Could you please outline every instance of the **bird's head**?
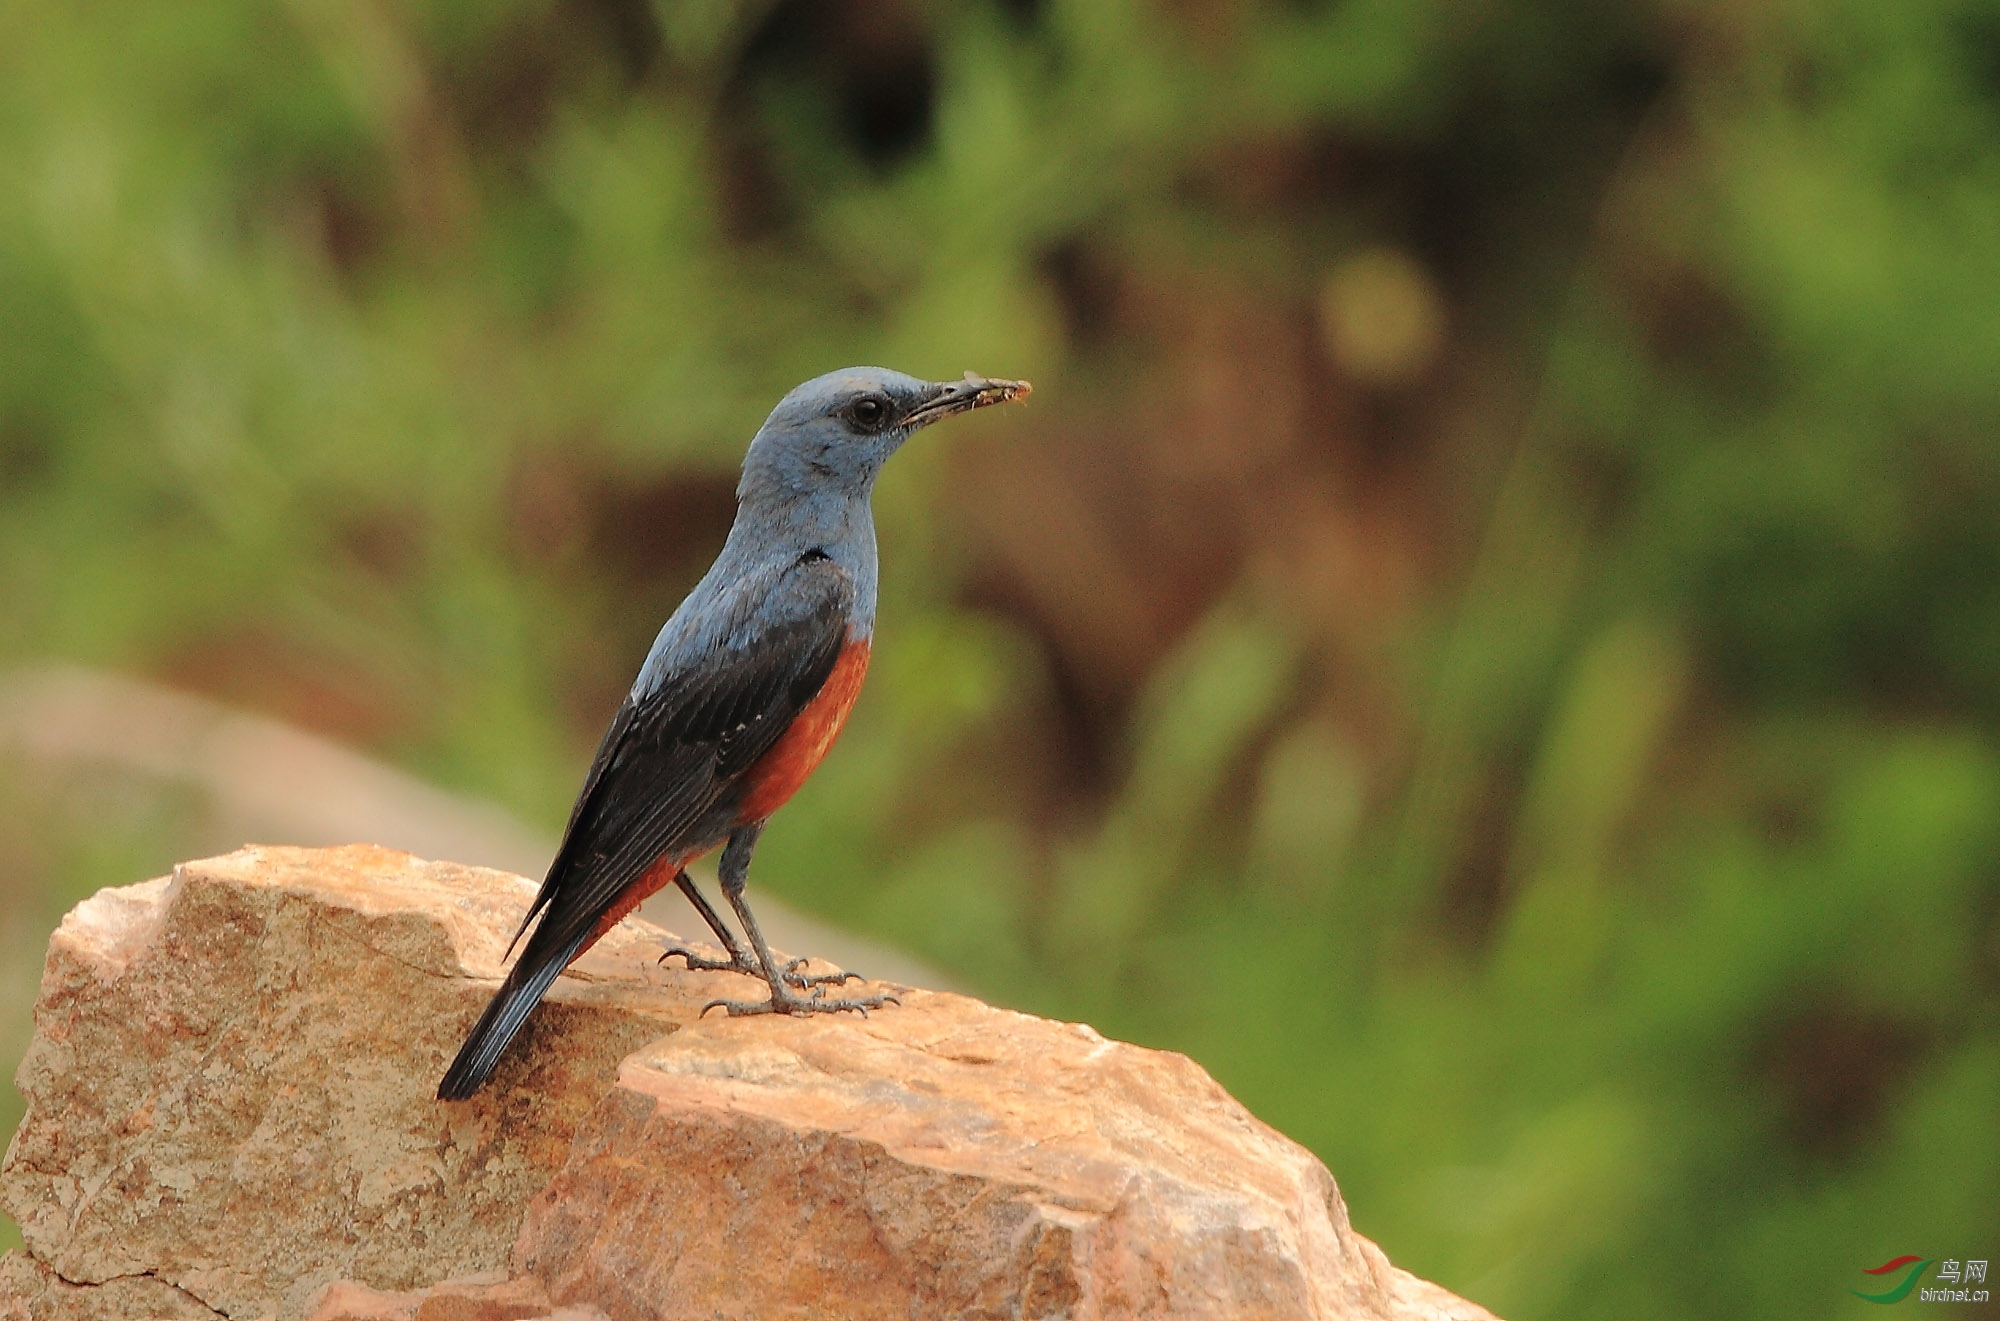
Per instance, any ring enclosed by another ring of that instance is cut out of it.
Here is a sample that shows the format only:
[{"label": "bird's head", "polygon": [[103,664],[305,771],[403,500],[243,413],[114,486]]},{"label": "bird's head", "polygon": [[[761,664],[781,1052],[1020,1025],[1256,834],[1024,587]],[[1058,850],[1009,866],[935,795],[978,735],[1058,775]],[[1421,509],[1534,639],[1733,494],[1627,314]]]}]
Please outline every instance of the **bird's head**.
[{"label": "bird's head", "polygon": [[857,367],[829,373],[796,387],[781,400],[754,437],[745,460],[739,495],[744,500],[866,495],[884,462],[917,431],[941,418],[1022,397],[1031,392],[1028,382],[982,378],[970,373],[955,383],[928,382],[882,368]]}]

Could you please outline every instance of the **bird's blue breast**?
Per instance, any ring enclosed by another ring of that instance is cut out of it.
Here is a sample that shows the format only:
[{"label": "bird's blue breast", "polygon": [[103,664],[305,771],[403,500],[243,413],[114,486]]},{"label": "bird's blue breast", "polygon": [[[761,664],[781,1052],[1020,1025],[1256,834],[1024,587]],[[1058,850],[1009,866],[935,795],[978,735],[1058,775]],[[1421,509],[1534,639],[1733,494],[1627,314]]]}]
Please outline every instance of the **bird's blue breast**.
[{"label": "bird's blue breast", "polygon": [[719,650],[749,648],[775,627],[809,613],[819,602],[819,594],[808,595],[807,576],[793,571],[809,554],[820,553],[844,570],[854,587],[848,635],[855,640],[871,640],[875,621],[879,572],[872,515],[865,496],[859,500],[802,499],[777,512],[743,505],[721,554],[658,633],[632,689],[635,696],[654,692],[676,672]]}]

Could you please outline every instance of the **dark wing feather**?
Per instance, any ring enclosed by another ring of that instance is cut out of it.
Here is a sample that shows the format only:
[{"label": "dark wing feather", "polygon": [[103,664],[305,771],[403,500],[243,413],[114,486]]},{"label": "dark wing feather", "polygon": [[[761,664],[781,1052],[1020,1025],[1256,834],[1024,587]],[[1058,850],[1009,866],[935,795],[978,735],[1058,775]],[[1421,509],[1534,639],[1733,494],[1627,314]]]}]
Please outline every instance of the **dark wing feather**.
[{"label": "dark wing feather", "polygon": [[554,861],[521,927],[534,925],[517,962],[447,1074],[439,1096],[456,1099],[476,1090],[554,977],[585,948],[600,920],[658,857],[677,848],[716,842],[688,838],[822,688],[846,643],[855,590],[847,573],[825,560],[792,565],[779,587],[789,607],[761,626],[748,626],[621,705],[590,767]]},{"label": "dark wing feather", "polygon": [[685,836],[779,739],[798,712],[824,685],[846,641],[846,609],[830,599],[825,610],[770,630],[752,647],[724,652],[635,703],[626,730],[589,791],[589,801],[578,811],[535,905],[545,911],[531,946],[547,931],[550,942],[560,943],[577,930],[589,928],[662,853],[691,842]]},{"label": "dark wing feather", "polygon": [[816,563],[791,569],[783,586],[795,607],[770,623],[717,647],[623,703],[585,779],[567,831],[529,916],[555,907],[542,924],[558,939],[587,914],[590,924],[658,857],[676,844],[773,744],[824,683],[844,646],[853,597],[852,581],[836,566]]},{"label": "dark wing feather", "polygon": [[506,956],[510,958],[523,935],[555,895],[554,881],[560,872],[572,838],[588,806],[594,801],[599,784],[630,729],[639,706],[629,695],[618,709],[600,742],[575,801],[555,858],[535,899],[523,917],[510,941]]}]

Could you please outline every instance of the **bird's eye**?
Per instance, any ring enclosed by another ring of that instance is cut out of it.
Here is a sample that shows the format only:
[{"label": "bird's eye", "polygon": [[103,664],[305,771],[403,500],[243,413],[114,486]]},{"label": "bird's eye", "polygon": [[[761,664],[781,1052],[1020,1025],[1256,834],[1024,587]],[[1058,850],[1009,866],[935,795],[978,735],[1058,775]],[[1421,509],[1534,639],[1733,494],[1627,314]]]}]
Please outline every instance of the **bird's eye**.
[{"label": "bird's eye", "polygon": [[872,431],[881,427],[887,419],[889,410],[885,402],[880,398],[869,396],[858,400],[848,407],[848,416],[860,428],[867,431]]}]

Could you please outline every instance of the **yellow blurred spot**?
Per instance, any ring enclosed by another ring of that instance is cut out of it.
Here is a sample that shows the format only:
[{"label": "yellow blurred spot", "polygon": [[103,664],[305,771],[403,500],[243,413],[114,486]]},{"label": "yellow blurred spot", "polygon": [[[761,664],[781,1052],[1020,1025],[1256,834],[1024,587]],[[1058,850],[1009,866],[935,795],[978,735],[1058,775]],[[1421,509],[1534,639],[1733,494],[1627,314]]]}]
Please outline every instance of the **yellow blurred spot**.
[{"label": "yellow blurred spot", "polygon": [[1342,260],[1327,276],[1320,291],[1319,310],[1323,346],[1332,362],[1347,376],[1370,385],[1400,385],[1417,380],[1431,367],[1444,343],[1445,311],[1441,294],[1424,268],[1404,252],[1384,248],[1366,250]]}]

